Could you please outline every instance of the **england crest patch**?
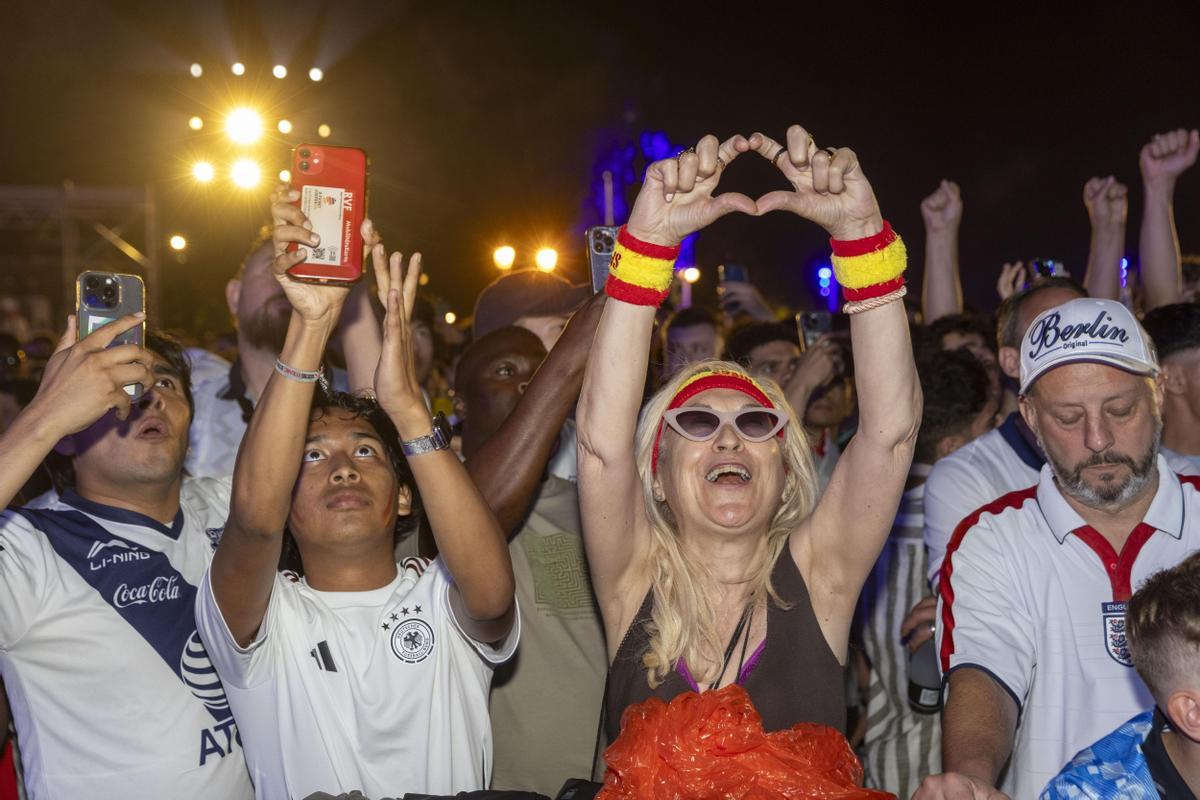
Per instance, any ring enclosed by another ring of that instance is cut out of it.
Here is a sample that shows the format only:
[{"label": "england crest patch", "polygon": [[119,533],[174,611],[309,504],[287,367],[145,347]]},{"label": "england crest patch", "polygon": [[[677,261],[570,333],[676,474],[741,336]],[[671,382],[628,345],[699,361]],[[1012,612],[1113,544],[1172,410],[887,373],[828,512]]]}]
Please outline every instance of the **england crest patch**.
[{"label": "england crest patch", "polygon": [[1128,641],[1125,616],[1127,604],[1123,602],[1104,602],[1102,606],[1102,616],[1104,628],[1106,650],[1113,659],[1124,666],[1133,667],[1133,661]]}]

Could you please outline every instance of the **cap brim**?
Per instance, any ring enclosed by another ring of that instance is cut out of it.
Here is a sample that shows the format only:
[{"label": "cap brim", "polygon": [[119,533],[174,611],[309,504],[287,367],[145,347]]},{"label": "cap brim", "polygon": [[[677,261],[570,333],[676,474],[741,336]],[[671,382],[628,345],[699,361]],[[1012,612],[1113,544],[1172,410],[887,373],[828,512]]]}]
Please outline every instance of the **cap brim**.
[{"label": "cap brim", "polygon": [[1029,374],[1020,387],[1019,395],[1026,395],[1033,383],[1044,374],[1056,368],[1072,364],[1087,363],[1097,363],[1117,368],[1136,375],[1149,376],[1158,374],[1158,368],[1150,365],[1140,359],[1123,357],[1118,355],[1093,355],[1085,357],[1072,358],[1055,362],[1048,364]]}]

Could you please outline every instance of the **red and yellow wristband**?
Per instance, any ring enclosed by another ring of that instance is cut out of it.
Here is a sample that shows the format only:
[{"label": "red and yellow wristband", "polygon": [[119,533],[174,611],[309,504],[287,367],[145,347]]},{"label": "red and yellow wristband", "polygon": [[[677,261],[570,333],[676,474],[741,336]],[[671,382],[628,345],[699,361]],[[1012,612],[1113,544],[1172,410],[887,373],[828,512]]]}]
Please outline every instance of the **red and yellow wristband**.
[{"label": "red and yellow wristband", "polygon": [[635,305],[658,306],[667,298],[674,275],[674,264],[680,253],[680,246],[669,247],[642,241],[631,235],[623,225],[618,232],[617,242],[609,264],[609,273],[604,292],[615,299]]},{"label": "red and yellow wristband", "polygon": [[907,265],[907,253],[903,241],[885,220],[882,230],[875,235],[855,240],[830,240],[833,253],[831,259],[836,279],[843,289],[843,296],[847,302],[843,310],[847,313],[856,313],[902,298],[907,292],[903,275]]}]

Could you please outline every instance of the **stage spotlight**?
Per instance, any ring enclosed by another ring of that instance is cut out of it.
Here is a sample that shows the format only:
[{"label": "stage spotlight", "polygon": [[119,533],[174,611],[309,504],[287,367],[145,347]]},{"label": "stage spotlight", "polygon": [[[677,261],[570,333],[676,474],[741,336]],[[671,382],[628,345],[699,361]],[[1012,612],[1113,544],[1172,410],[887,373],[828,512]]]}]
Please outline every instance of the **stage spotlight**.
[{"label": "stage spotlight", "polygon": [[451,311],[447,311],[444,316],[445,323],[452,325],[456,322],[457,318],[456,314]]},{"label": "stage spotlight", "polygon": [[259,115],[251,109],[243,107],[232,111],[226,119],[226,132],[233,141],[242,144],[248,144],[257,140],[262,132],[262,121]]},{"label": "stage spotlight", "polygon": [[196,78],[200,78],[203,73],[203,67],[198,63],[192,63],[189,70],[191,75]]},{"label": "stage spotlight", "polygon": [[278,79],[282,79],[286,78],[288,71],[285,65],[275,65],[272,70],[272,74]]},{"label": "stage spotlight", "polygon": [[682,276],[683,280],[690,284],[694,284],[701,278],[701,273],[699,269],[693,266],[694,267],[689,267],[682,270]]},{"label": "stage spotlight", "polygon": [[289,183],[291,176],[290,171],[286,169],[279,171],[278,177],[280,181],[284,183]]},{"label": "stage spotlight", "polygon": [[552,248],[543,248],[538,250],[535,256],[535,263],[538,269],[544,272],[552,272],[555,268],[557,264],[558,254],[556,250]]},{"label": "stage spotlight", "polygon": [[281,119],[277,124],[278,131],[283,134],[288,134],[292,132],[293,126],[289,120],[285,119]]},{"label": "stage spotlight", "polygon": [[252,188],[256,186],[260,179],[260,168],[255,162],[249,159],[244,158],[237,161],[232,165],[231,172],[231,178],[236,185],[242,188]]},{"label": "stage spotlight", "polygon": [[202,118],[198,116],[192,116],[189,120],[188,124],[191,129],[197,131],[202,129],[204,123]]},{"label": "stage spotlight", "polygon": [[169,237],[169,244],[172,249],[178,251],[184,250],[187,246],[187,240],[182,235],[176,234]]},{"label": "stage spotlight", "polygon": [[332,131],[331,127],[327,124],[320,124],[317,129],[318,135],[322,138],[330,138]]},{"label": "stage spotlight", "polygon": [[243,76],[246,70],[244,64],[240,62],[234,62],[231,66],[232,73],[236,76]]},{"label": "stage spotlight", "polygon": [[312,81],[317,82],[321,81],[323,78],[323,72],[320,68],[314,67],[309,70],[308,75]]},{"label": "stage spotlight", "polygon": [[204,183],[210,182],[213,179],[215,172],[213,165],[207,161],[199,161],[194,164],[192,170],[193,177],[198,181]]},{"label": "stage spotlight", "polygon": [[495,266],[502,270],[506,270],[511,269],[515,261],[516,252],[513,247],[505,245],[496,249],[493,254],[493,259]]}]

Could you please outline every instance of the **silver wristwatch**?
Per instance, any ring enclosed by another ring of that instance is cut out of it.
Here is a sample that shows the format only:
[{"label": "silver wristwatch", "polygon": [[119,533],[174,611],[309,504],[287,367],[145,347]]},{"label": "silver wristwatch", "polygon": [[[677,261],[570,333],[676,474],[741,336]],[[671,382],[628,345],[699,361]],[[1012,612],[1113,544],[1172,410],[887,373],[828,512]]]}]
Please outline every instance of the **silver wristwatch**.
[{"label": "silver wristwatch", "polygon": [[432,419],[432,430],[430,434],[401,442],[402,451],[406,457],[410,457],[438,450],[446,449],[450,447],[452,432],[448,421],[442,412],[438,412]]}]

